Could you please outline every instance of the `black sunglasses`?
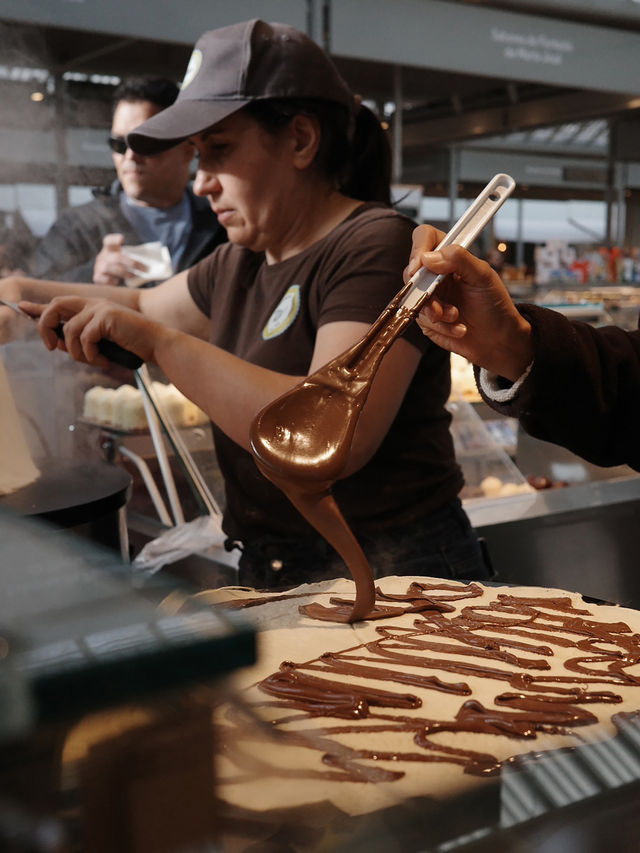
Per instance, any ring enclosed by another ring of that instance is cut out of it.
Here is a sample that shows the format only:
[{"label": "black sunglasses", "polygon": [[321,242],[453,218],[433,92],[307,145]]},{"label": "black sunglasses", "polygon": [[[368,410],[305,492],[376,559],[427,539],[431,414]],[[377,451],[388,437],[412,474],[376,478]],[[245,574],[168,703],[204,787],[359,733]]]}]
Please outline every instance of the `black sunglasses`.
[{"label": "black sunglasses", "polygon": [[112,152],[122,155],[125,154],[128,147],[125,137],[114,135],[110,135],[108,138],[108,145]]}]

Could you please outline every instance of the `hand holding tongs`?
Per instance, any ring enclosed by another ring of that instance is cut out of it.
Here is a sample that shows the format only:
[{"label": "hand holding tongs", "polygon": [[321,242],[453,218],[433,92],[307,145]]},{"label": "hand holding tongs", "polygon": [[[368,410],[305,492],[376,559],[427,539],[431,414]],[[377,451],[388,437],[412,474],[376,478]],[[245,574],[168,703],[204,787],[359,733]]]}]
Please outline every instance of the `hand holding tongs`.
[{"label": "hand holding tongs", "polygon": [[[111,361],[120,365],[134,370],[143,364],[143,360],[138,356],[115,343],[107,339],[103,339],[98,342],[98,349],[101,354]],[[20,307],[19,304],[2,298],[0,298],[0,303],[10,308],[20,315],[37,323],[38,318],[31,315]],[[60,323],[54,330],[59,339],[63,340],[64,336],[63,323]]]}]

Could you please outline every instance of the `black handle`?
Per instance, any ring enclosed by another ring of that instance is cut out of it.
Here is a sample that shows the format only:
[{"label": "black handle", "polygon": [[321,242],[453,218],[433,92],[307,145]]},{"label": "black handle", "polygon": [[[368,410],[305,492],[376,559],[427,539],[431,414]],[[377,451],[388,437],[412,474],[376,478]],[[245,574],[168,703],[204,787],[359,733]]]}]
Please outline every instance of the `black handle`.
[{"label": "black handle", "polygon": [[[107,339],[103,339],[98,342],[98,349],[101,354],[111,361],[125,367],[133,370],[139,368],[143,363],[143,359],[113,342]],[[64,339],[63,323],[57,325],[56,332],[58,338]]]}]

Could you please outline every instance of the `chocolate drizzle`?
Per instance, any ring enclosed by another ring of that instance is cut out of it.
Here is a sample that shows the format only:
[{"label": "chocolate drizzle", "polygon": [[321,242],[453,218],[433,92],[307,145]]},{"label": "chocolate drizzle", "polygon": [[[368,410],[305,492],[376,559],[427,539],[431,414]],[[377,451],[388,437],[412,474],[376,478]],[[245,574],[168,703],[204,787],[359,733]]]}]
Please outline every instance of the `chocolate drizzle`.
[{"label": "chocolate drizzle", "polygon": [[329,608],[323,618],[331,621],[352,622],[371,617],[375,596],[372,569],[336,503],[331,491],[333,483],[343,475],[348,464],[357,424],[383,356],[418,313],[401,305],[411,285],[405,285],[394,298],[359,342],[264,408],[255,419],[250,429],[250,441],[256,464],[262,473],[284,492],[298,510],[327,540],[343,558],[356,584],[356,598],[349,610],[344,606]]},{"label": "chocolate drizzle", "polygon": [[[483,776],[496,775],[507,759],[469,748],[468,735],[496,735],[519,741],[534,741],[539,733],[579,737],[575,730],[598,722],[598,717],[584,706],[620,704],[623,696],[605,686],[639,687],[640,676],[629,670],[640,662],[640,638],[626,623],[597,621],[592,610],[574,606],[570,597],[540,598],[500,593],[489,604],[468,604],[455,609],[451,602],[483,596],[483,588],[473,583],[464,586],[436,583],[412,583],[404,595],[386,595],[377,588],[377,607],[383,612],[392,602],[394,613],[416,614],[412,625],[377,625],[375,640],[338,651],[327,652],[302,663],[287,661],[257,685],[264,698],[255,700],[253,709],[260,718],[270,720],[269,730],[283,748],[294,745],[319,752],[330,779],[351,782],[392,781],[401,778],[413,762],[444,762],[460,766],[464,773]],[[412,689],[461,698],[458,708],[450,719],[439,719],[434,713],[442,704],[435,698],[426,708]],[[469,676],[495,682],[496,688],[491,708],[470,695]],[[378,733],[406,739],[407,748],[380,752],[374,748]],[[322,769],[286,770],[302,779],[322,777]],[[550,668],[557,648],[569,653],[562,667]],[[463,741],[443,744],[441,733],[465,734]],[[322,730],[304,723],[322,717]],[[227,735],[232,735],[236,721],[229,714]],[[306,605],[303,612],[312,617],[317,611],[314,605]]]}]

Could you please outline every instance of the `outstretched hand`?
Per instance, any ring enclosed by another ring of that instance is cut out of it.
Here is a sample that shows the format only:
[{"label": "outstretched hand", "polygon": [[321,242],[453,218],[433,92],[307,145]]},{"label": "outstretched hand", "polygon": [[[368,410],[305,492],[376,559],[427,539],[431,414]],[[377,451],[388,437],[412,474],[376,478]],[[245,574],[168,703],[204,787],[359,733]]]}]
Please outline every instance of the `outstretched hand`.
[{"label": "outstretched hand", "polygon": [[[100,298],[88,298],[76,296],[61,296],[53,299],[46,305],[23,301],[19,304],[31,315],[39,317],[39,332],[48,350],[60,349],[66,351],[77,361],[109,368],[110,362],[98,351],[98,343],[106,338],[141,357],[144,362],[153,362],[155,344],[161,334],[170,332],[166,328],[143,317],[139,312]],[[63,323],[63,338],[59,337],[57,331]]]},{"label": "outstretched hand", "polygon": [[530,325],[517,310],[505,286],[495,271],[486,263],[459,246],[451,245],[440,250],[433,250],[441,238],[441,233],[430,226],[420,226],[414,230],[412,254],[405,275],[405,280],[423,264],[432,272],[448,276],[438,285],[434,295],[418,315],[418,323],[424,334],[440,347],[459,354],[474,363],[513,382],[523,373],[533,357]]}]

